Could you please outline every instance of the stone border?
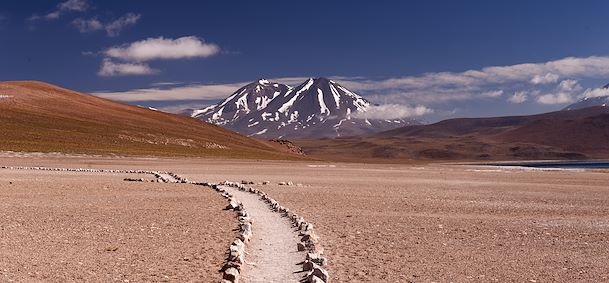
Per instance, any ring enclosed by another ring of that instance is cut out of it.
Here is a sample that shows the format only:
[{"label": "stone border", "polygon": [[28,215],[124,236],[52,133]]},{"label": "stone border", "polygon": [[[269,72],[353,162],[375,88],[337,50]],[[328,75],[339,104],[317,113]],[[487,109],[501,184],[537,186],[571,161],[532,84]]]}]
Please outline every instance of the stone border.
[{"label": "stone border", "polygon": [[75,172],[103,173],[119,173],[142,174],[151,174],[157,176],[154,174],[169,174],[169,172],[161,172],[145,170],[130,170],[108,169],[101,169],[79,168],[63,168],[41,167],[35,167],[13,166],[1,166],[0,169],[19,170],[31,170],[52,171]]},{"label": "stone border", "polygon": [[[139,174],[148,174],[152,175],[157,178],[157,182],[172,183],[191,183],[187,179],[180,176],[172,172],[155,171],[145,170],[131,170],[109,169],[102,169],[80,168],[65,168],[43,167],[10,166],[1,166],[0,169],[19,170],[31,170],[50,171],[73,172],[101,173],[116,173]],[[139,182],[144,182],[144,179],[125,178],[124,181]],[[175,179],[173,180],[165,177],[162,175],[167,175]]]},{"label": "stone border", "polygon": [[238,235],[235,240],[231,244],[227,252],[227,257],[223,265],[220,270],[223,274],[222,283],[234,283],[239,282],[242,267],[245,263],[245,246],[250,240],[252,236],[252,221],[241,202],[240,202],[231,194],[222,188],[218,184],[200,183],[191,183],[197,185],[201,185],[210,187],[219,193],[228,200],[229,203],[225,210],[237,211],[237,218],[239,222]]},{"label": "stone border", "polygon": [[329,281],[329,275],[326,269],[329,261],[323,255],[323,249],[320,244],[320,239],[314,231],[313,224],[305,221],[304,218],[292,212],[287,208],[281,205],[275,200],[262,191],[245,185],[234,182],[226,181],[220,184],[240,189],[238,190],[251,193],[258,195],[262,200],[268,204],[271,210],[277,212],[291,220],[293,227],[297,228],[301,237],[301,242],[297,244],[298,251],[306,251],[307,253],[303,265],[303,271],[307,272],[304,277],[304,282],[313,282],[317,283]]},{"label": "stone border", "polygon": [[[320,283],[328,282],[329,276],[326,269],[328,262],[323,255],[323,249],[320,244],[320,239],[313,230],[313,224],[306,222],[304,218],[292,212],[287,208],[282,206],[275,200],[262,191],[238,183],[226,181],[219,184],[193,182],[172,172],[167,172],[144,170],[93,169],[87,168],[62,168],[11,166],[1,166],[0,169],[21,170],[34,170],[51,171],[74,172],[109,173],[151,174],[157,178],[157,182],[172,183],[185,183],[210,187],[227,199],[229,203],[225,210],[237,211],[237,218],[239,222],[238,235],[228,248],[226,260],[220,270],[223,274],[222,283],[235,283],[239,282],[241,268],[245,262],[245,246],[250,240],[252,236],[252,221],[242,204],[228,192],[219,186],[223,185],[233,187],[245,192],[249,192],[257,195],[268,204],[271,210],[279,213],[291,220],[293,226],[300,232],[301,242],[297,244],[298,251],[307,251],[302,270],[306,272],[303,282]],[[135,181],[140,182],[144,179],[137,179],[125,178],[124,181]],[[170,175],[174,180],[168,179],[162,175]]]}]

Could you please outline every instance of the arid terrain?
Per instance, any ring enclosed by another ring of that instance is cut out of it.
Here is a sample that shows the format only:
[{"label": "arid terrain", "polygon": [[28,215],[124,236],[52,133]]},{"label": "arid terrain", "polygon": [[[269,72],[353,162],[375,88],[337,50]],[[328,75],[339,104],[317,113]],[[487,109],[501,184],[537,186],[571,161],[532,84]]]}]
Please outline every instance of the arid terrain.
[{"label": "arid terrain", "polygon": [[223,260],[227,243],[236,222],[230,212],[222,211],[226,203],[219,195],[192,185],[174,185],[169,184],[125,182],[122,178],[135,176],[128,174],[0,170],[0,282],[184,282],[189,281],[208,282],[217,281],[219,276],[217,271]]},{"label": "arid terrain", "polygon": [[[1,165],[168,170],[198,181],[250,180],[255,182],[270,181],[270,185],[253,185],[314,224],[329,262],[328,268],[332,282],[466,282],[470,281],[567,282],[596,282],[608,280],[609,226],[609,173],[588,171],[548,171],[493,168],[468,165],[382,165],[312,162],[137,158],[65,157],[22,155],[22,157],[0,158]],[[221,277],[216,271],[233,236],[234,218],[231,213],[222,211],[225,202],[208,190],[185,184],[130,183],[122,181],[123,175],[80,173],[37,173],[1,170],[0,201],[2,205],[2,258],[0,265],[3,279],[25,280],[32,279],[58,281],[82,278],[96,280],[134,279],[182,281],[187,278],[205,280]],[[278,182],[294,182],[293,186],[279,186]],[[107,251],[107,247],[118,247],[117,251]]]},{"label": "arid terrain", "polygon": [[173,156],[197,156],[202,157],[280,159],[299,158],[291,154],[286,154],[280,146],[270,145],[265,142],[248,138],[231,131],[187,117],[121,103],[66,89],[46,83],[33,81],[0,82],[0,91],[4,96],[0,103],[0,148],[5,151],[52,152],[99,154]]}]

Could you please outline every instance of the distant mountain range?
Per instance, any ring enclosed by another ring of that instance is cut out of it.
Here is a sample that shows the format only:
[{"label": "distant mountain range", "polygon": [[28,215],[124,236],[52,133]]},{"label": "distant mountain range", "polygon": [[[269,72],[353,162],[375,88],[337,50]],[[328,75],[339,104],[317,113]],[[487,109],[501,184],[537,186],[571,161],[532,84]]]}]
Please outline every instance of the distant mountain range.
[{"label": "distant mountain range", "polygon": [[[428,125],[415,125],[413,120],[373,120],[359,116],[374,107],[370,102],[328,79],[320,78],[308,80],[295,88],[263,80],[245,86],[219,104],[193,112],[193,116],[226,126],[235,127],[258,137],[293,137],[294,144],[281,140],[270,142],[245,137],[229,130],[190,118],[120,103],[42,83],[29,81],[0,82],[0,150],[21,151],[66,152],[138,155],[201,156],[274,159],[295,158],[300,146],[309,157],[330,160],[388,162],[411,162],[415,160],[459,160],[570,159],[609,158],[609,108],[604,105],[584,108],[571,107],[567,110],[535,115],[485,118],[463,118],[446,120]],[[315,139],[316,136],[336,138]]]},{"label": "distant mountain range", "polygon": [[446,120],[428,125],[407,126],[380,133],[357,137],[340,138],[329,140],[308,140],[296,141],[309,156],[334,160],[347,161],[407,162],[414,160],[512,160],[609,158],[609,107],[597,106],[587,108],[552,112],[538,115],[483,118],[463,118]]},{"label": "distant mountain range", "polygon": [[191,111],[190,115],[195,118],[227,128],[248,136],[263,138],[316,138],[350,136],[375,133],[407,125],[420,124],[416,119],[376,119],[366,118],[365,114],[374,104],[333,81],[326,78],[311,78],[294,88],[284,84],[262,80],[251,83],[241,88],[220,103],[201,109]]}]

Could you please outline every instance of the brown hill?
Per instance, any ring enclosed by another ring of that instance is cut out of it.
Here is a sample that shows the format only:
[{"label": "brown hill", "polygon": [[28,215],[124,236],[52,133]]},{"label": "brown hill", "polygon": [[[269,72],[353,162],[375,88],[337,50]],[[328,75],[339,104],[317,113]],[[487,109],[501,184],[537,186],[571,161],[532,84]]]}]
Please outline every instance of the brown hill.
[{"label": "brown hill", "polygon": [[609,158],[609,107],[593,107],[584,109],[554,112],[536,115],[486,118],[471,118],[451,119],[428,125],[408,126],[370,136],[320,140],[298,141],[308,155],[316,156],[339,160],[349,160],[401,162],[419,160],[503,160],[526,159],[568,159]]},{"label": "brown hill", "polygon": [[292,158],[289,154],[283,153],[263,142],[245,137],[225,129],[190,118],[128,105],[65,89],[41,82],[26,81],[0,82],[0,151],[26,151],[117,154],[180,156],[190,156],[275,159]]}]

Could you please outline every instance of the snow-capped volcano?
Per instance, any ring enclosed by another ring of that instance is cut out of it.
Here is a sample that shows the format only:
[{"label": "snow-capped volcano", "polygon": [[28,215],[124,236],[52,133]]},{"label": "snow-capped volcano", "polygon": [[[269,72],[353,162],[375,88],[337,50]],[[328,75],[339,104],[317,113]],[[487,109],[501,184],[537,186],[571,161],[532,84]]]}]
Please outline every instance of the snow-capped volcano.
[{"label": "snow-capped volcano", "polygon": [[262,80],[249,84],[238,90],[219,104],[191,112],[193,117],[231,129],[245,135],[267,138],[308,138],[331,137],[355,135],[377,132],[415,123],[414,119],[378,120],[357,118],[362,114],[366,112],[373,104],[362,97],[350,91],[339,84],[326,78],[311,78],[295,88],[282,84]]},{"label": "snow-capped volcano", "polygon": [[261,110],[267,107],[270,102],[277,97],[285,94],[292,90],[292,87],[282,84],[276,83],[272,83],[267,80],[262,79],[249,84],[241,88],[234,93],[219,104],[210,106],[204,109],[192,111],[192,117],[200,118],[205,117],[203,120],[219,125],[226,125],[231,124],[253,112]]}]

